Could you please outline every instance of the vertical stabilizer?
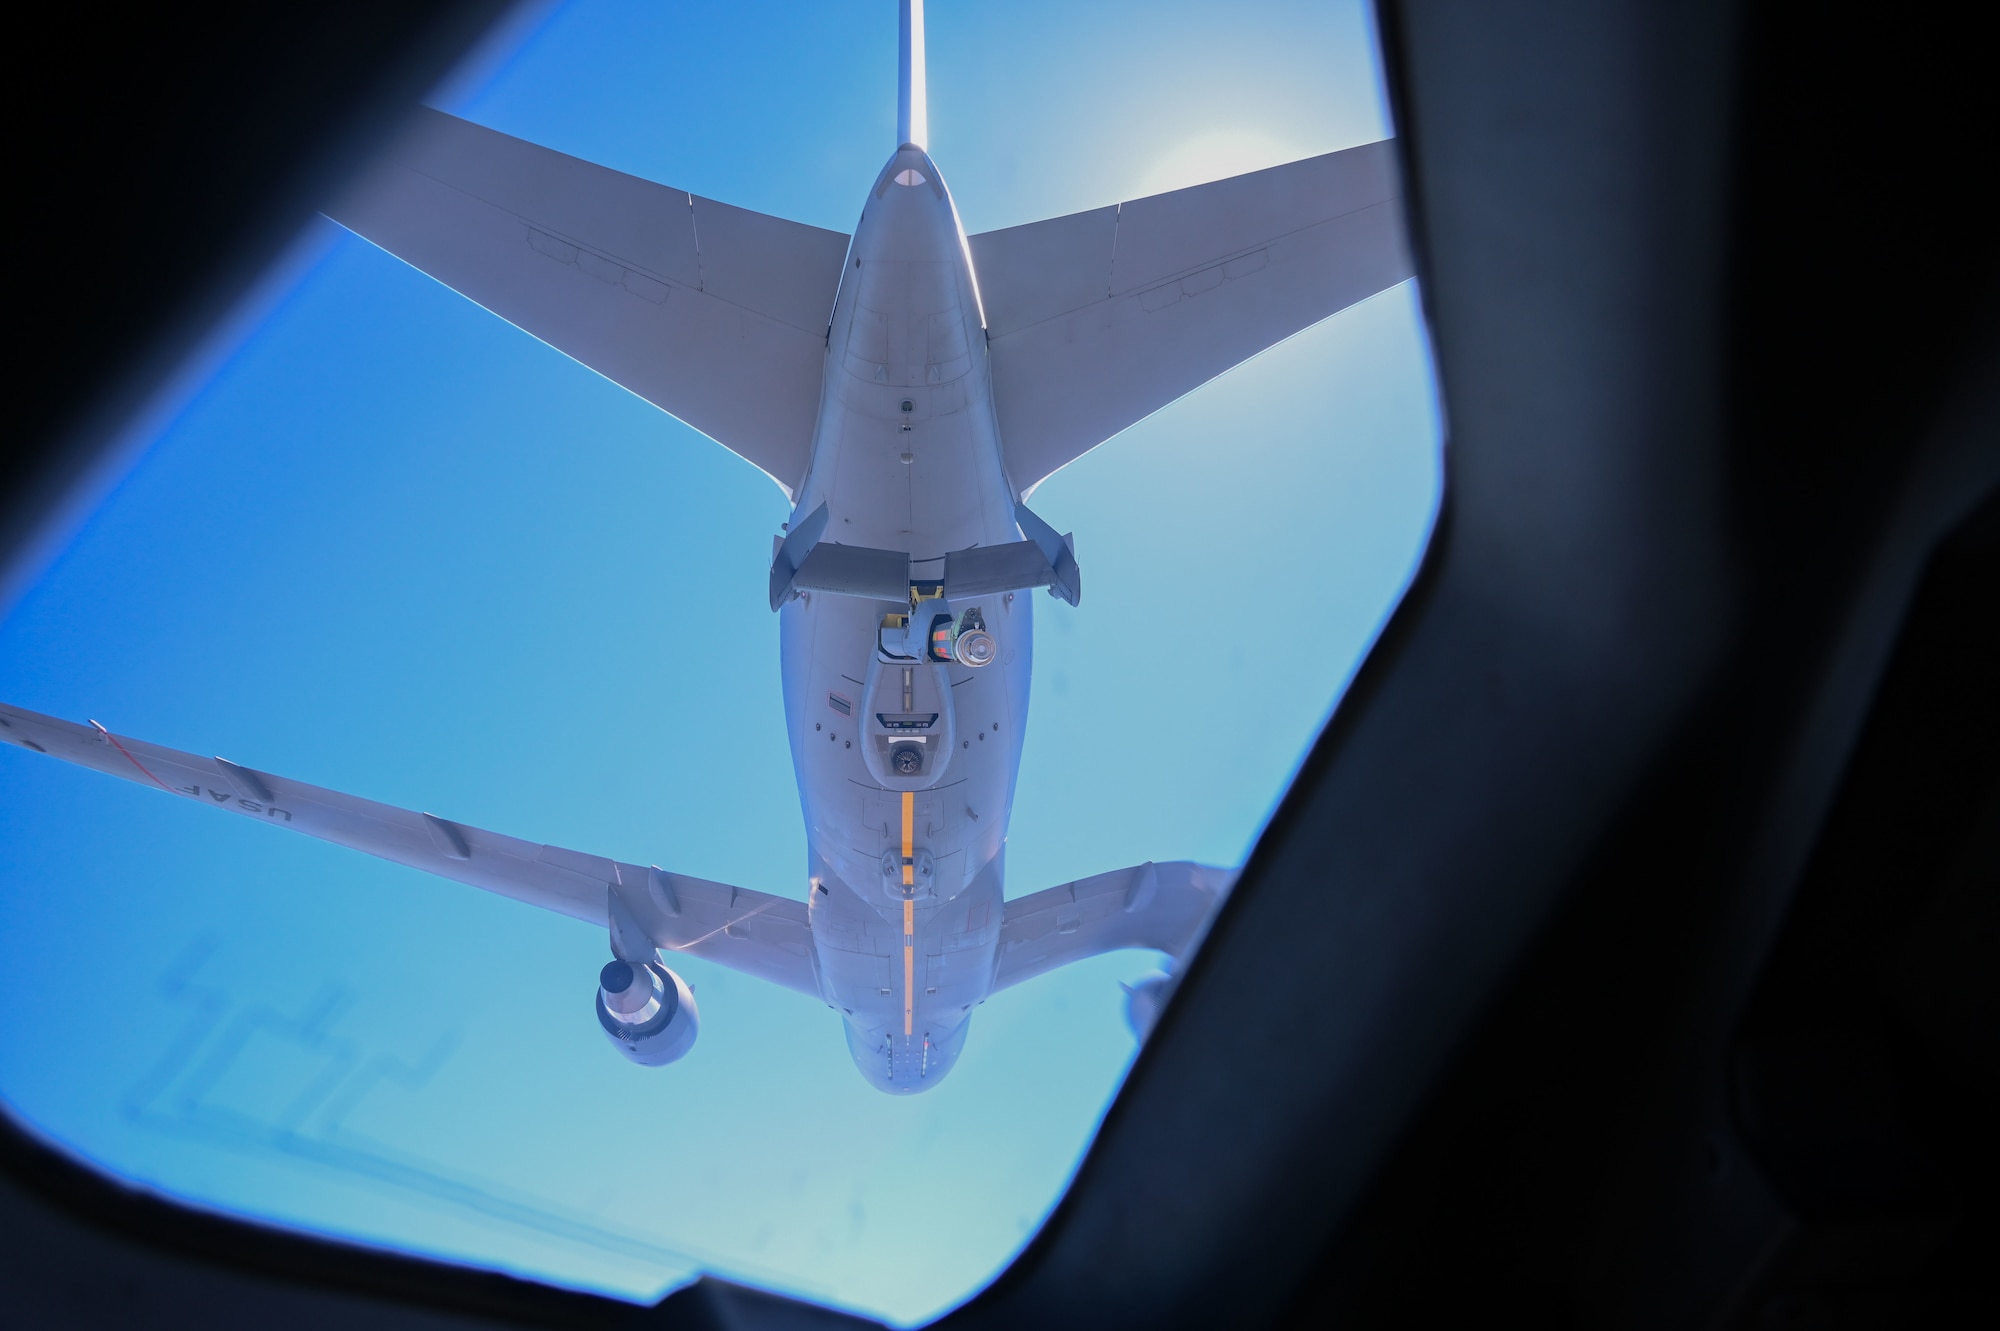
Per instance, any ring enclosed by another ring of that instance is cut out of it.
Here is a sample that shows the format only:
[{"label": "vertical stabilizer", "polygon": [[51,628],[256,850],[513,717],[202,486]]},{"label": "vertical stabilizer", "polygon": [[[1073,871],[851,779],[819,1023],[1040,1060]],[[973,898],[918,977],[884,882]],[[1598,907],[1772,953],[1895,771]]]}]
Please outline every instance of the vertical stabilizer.
[{"label": "vertical stabilizer", "polygon": [[898,124],[899,145],[910,145],[927,150],[928,135],[923,0],[901,0]]}]

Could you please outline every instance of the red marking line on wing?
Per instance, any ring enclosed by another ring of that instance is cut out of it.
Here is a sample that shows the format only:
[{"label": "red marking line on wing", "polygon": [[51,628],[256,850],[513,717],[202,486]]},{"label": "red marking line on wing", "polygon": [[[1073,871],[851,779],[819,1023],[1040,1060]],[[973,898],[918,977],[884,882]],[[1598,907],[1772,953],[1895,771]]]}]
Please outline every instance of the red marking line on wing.
[{"label": "red marking line on wing", "polygon": [[110,732],[98,722],[91,720],[90,724],[99,730],[100,734],[122,754],[140,771],[162,789],[172,793],[176,793],[147,768]]}]

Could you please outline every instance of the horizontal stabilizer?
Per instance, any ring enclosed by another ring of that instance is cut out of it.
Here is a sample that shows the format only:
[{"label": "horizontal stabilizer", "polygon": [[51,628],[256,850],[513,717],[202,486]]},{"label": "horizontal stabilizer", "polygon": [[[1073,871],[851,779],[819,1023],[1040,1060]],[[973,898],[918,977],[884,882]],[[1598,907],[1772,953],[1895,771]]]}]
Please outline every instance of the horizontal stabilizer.
[{"label": "horizontal stabilizer", "polygon": [[848,236],[734,207],[564,155],[431,109],[420,108],[377,165],[325,209],[333,220],[563,353],[703,432],[769,474],[790,494],[805,473],[820,396],[826,331],[846,256]]},{"label": "horizontal stabilizer", "polygon": [[1394,143],[1383,141],[1172,192],[967,238],[987,320],[994,402],[1010,477],[1023,495],[1068,462],[1214,377],[1305,328],[1411,276]]}]

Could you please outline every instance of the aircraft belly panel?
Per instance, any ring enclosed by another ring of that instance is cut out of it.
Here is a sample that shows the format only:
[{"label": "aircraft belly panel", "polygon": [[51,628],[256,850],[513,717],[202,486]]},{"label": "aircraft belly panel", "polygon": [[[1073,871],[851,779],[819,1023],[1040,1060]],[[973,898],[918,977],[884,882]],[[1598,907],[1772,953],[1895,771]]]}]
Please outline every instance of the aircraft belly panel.
[{"label": "aircraft belly panel", "polygon": [[[864,594],[803,590],[782,608],[788,715],[816,877],[810,907],[825,993],[843,1011],[857,1063],[886,1089],[909,1089],[948,1066],[963,1040],[966,1015],[992,988],[1002,914],[1001,864],[1025,717],[1032,648],[1032,609],[1026,593],[999,591],[954,602],[873,600]],[[912,579],[941,578],[947,552],[1022,541],[996,421],[980,311],[957,222],[941,190],[878,189],[855,234],[849,268],[826,338],[826,372],[812,454],[793,519],[800,524],[826,506],[812,542],[908,554]],[[959,617],[978,608],[999,649],[992,663],[978,669],[878,652],[884,615],[903,615],[920,638],[939,612]],[[897,744],[918,748],[921,775],[900,790],[886,762]]]}]

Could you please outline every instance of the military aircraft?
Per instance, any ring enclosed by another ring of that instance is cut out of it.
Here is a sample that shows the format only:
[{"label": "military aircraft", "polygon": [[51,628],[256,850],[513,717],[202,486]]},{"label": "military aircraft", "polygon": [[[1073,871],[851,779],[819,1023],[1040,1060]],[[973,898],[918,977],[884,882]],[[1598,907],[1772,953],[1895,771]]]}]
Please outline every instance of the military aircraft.
[{"label": "military aircraft", "polygon": [[[699,1033],[694,994],[660,954],[687,953],[815,997],[839,1012],[856,1066],[880,1090],[909,1094],[937,1084],[962,1052],[972,1011],[992,993],[1078,959],[1121,948],[1155,948],[1175,966],[1193,949],[1234,874],[1189,862],[1148,863],[1004,900],[1004,849],[1028,708],[1034,590],[1077,606],[1082,584],[1072,536],[1058,533],[1026,504],[1039,482],[1101,442],[1267,347],[1410,276],[1393,145],[1386,141],[1034,224],[967,235],[928,143],[922,0],[901,0],[897,146],[870,187],[852,237],[752,212],[598,166],[426,108],[374,169],[325,211],[333,220],[707,435],[771,476],[794,506],[774,544],[768,595],[778,620],[785,711],[809,844],[803,901],[514,838],[20,709],[0,706],[0,739],[606,927],[613,959],[599,973],[595,1015],[610,1041],[633,1062],[660,1066],[683,1057]],[[1162,972],[1128,991],[1128,1017],[1142,1038],[1175,980]]]}]

